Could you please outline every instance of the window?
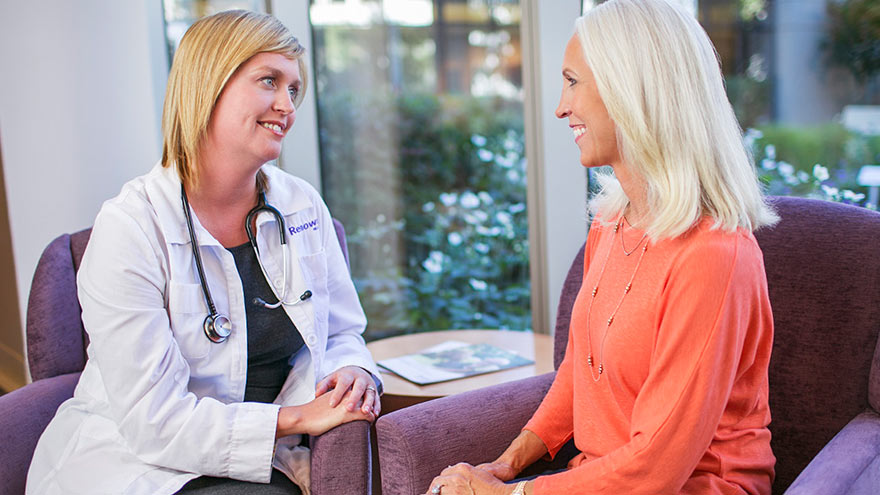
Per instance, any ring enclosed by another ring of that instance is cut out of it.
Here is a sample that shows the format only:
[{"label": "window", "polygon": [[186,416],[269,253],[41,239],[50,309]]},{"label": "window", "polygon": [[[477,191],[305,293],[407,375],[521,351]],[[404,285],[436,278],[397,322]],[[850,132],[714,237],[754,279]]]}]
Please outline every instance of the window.
[{"label": "window", "polygon": [[[694,12],[712,40],[719,54],[728,94],[738,119],[745,132],[745,142],[752,150],[759,175],[770,194],[808,196],[877,208],[880,182],[880,141],[880,38],[880,11],[876,7],[876,0],[813,0],[801,2],[758,0],[678,0]],[[584,12],[601,1],[582,0]]]},{"label": "window", "polygon": [[193,22],[202,17],[226,10],[241,9],[262,12],[267,12],[266,0],[163,0],[163,6],[165,25],[165,31],[168,53],[169,65],[183,35]]},{"label": "window", "polygon": [[347,229],[353,277],[369,320],[368,339],[409,332],[453,328],[531,329],[529,262],[520,31],[521,8],[517,0],[311,0],[310,7],[318,113],[323,194],[332,212]]}]

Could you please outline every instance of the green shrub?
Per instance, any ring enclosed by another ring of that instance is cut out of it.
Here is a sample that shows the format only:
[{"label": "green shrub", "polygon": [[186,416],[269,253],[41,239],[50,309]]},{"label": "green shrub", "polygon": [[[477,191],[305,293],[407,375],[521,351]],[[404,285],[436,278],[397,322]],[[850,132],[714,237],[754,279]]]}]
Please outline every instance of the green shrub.
[{"label": "green shrub", "polygon": [[531,327],[523,123],[521,102],[428,94],[368,95],[338,92],[319,98],[322,168],[325,197],[332,212],[346,226],[354,281],[370,321],[369,338],[376,338],[399,333],[448,328],[498,328],[525,329]]}]

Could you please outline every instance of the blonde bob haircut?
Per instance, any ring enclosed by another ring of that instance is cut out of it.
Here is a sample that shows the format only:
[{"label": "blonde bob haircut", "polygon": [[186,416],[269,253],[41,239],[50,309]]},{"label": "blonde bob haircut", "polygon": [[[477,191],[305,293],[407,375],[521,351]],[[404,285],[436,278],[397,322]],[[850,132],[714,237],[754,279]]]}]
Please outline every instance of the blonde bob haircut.
[{"label": "blonde bob haircut", "polygon": [[[741,227],[750,231],[776,222],[778,217],[765,201],[750,156],[743,143],[742,132],[725,92],[718,56],[706,33],[692,15],[664,0],[609,0],[577,19],[575,26],[585,59],[594,75],[600,95],[615,125],[621,156],[635,174],[643,179],[647,187],[647,209],[650,214],[644,228],[653,241],[685,234],[705,216],[715,219],[713,227],[732,232]],[[591,213],[610,220],[622,214],[629,201],[619,183],[612,175],[599,173],[600,191],[590,204]]]},{"label": "blonde bob haircut", "polygon": [[[176,166],[181,181],[188,185],[197,185],[199,175],[199,151],[205,137],[212,112],[227,82],[240,66],[258,53],[279,53],[298,63],[302,85],[293,104],[298,107],[305,94],[308,77],[304,57],[305,50],[283,24],[272,16],[243,10],[229,10],[199,19],[185,33],[175,54],[169,75],[163,111],[163,143],[162,166],[167,167]],[[258,183],[265,188],[265,177],[259,172]]]}]

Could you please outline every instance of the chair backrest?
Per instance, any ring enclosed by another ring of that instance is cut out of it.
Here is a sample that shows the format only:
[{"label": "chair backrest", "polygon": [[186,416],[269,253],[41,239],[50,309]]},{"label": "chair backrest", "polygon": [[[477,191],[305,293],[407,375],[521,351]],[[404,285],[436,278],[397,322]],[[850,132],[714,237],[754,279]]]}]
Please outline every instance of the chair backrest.
[{"label": "chair backrest", "polygon": [[[81,320],[81,309],[77,295],[76,274],[91,233],[91,227],[73,234],[63,234],[51,242],[44,251],[37,265],[29,294],[26,323],[28,365],[34,380],[80,371],[85,367],[88,338]],[[347,264],[348,253],[344,227],[338,220],[333,219],[335,232]]]},{"label": "chair backrest", "polygon": [[76,290],[76,273],[91,232],[90,228],[71,234],[64,234],[55,239],[47,246],[37,264],[29,295],[26,322],[28,364],[32,378],[35,380],[83,370],[86,358],[86,336],[81,319],[81,311]]},{"label": "chair backrest", "polygon": [[[772,446],[777,459],[774,493],[781,493],[829,440],[855,416],[869,407],[880,411],[880,256],[880,213],[847,205],[803,198],[776,197],[771,199],[782,219],[776,226],[758,230],[755,235],[763,252],[775,327],[774,346],[769,370]],[[571,310],[582,283],[583,247],[574,260],[565,281],[559,303],[555,339],[555,366],[561,362],[568,338]]]},{"label": "chair backrest", "polygon": [[[782,220],[775,226],[758,230],[755,234],[763,252],[774,321],[774,343],[769,372],[772,445],[777,461],[774,492],[781,493],[827,442],[855,416],[869,407],[868,383],[880,329],[880,213],[851,206],[811,199],[780,197],[771,199]],[[880,387],[877,383],[874,408],[880,404]]]},{"label": "chair backrest", "polygon": [[572,308],[581,286],[583,277],[585,244],[584,243],[575,257],[564,281],[557,309],[557,314],[554,337],[554,367],[558,369],[564,356],[565,351],[568,340],[569,331]]}]

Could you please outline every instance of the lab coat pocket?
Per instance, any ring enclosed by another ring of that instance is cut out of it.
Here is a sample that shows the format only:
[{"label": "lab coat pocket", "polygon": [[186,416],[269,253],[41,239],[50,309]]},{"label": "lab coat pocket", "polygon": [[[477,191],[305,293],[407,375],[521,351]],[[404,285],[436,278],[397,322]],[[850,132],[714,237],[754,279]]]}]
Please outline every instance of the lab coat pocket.
[{"label": "lab coat pocket", "polygon": [[195,360],[204,358],[210,353],[213,343],[209,341],[204,332],[203,322],[208,315],[201,285],[197,284],[171,282],[169,286],[168,303],[168,310],[173,334],[183,356],[189,360]]},{"label": "lab coat pocket", "polygon": [[329,306],[328,280],[327,257],[325,251],[321,251],[316,253],[300,256],[300,265],[307,285],[313,294],[311,300],[313,303],[316,327],[319,335],[326,335],[328,322]]}]

